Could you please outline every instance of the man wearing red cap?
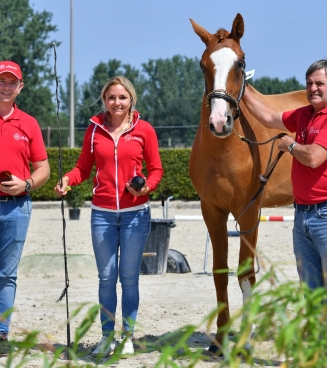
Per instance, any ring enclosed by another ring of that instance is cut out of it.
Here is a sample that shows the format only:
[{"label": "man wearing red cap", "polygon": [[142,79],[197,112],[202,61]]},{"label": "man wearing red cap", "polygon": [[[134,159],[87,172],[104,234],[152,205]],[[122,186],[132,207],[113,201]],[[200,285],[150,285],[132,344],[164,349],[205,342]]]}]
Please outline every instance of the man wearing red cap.
[{"label": "man wearing red cap", "polygon": [[[1,157],[0,164],[0,318],[0,340],[0,356],[6,356],[9,352],[8,336],[11,313],[3,314],[14,306],[16,290],[17,269],[21,256],[29,224],[32,207],[29,192],[40,187],[49,179],[50,171],[46,151],[38,122],[33,117],[18,109],[14,102],[24,85],[20,66],[11,61],[0,61],[0,153]],[[31,163],[34,171],[30,173],[30,163]]]}]

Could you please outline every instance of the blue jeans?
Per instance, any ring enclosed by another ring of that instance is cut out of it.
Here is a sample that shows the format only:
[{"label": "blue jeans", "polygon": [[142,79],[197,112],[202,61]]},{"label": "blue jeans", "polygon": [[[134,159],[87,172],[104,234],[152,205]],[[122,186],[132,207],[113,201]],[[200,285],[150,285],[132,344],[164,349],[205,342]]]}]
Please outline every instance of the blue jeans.
[{"label": "blue jeans", "polygon": [[[23,249],[30,220],[30,217],[32,209],[32,203],[30,197],[28,195],[21,197],[16,197],[15,199],[6,202],[0,201],[0,314],[13,307],[16,293],[16,288],[17,270]],[[9,327],[11,315],[9,315],[5,321],[0,321],[0,334],[7,335],[9,331]]]},{"label": "blue jeans", "polygon": [[[102,331],[103,335],[109,335],[114,331],[115,323],[115,316],[117,304],[117,292],[116,287],[118,276],[122,287],[122,307],[123,329],[133,335],[139,304],[139,276],[144,248],[150,231],[151,221],[150,207],[141,210],[116,213],[96,210],[92,209],[91,220],[91,224],[92,242],[98,270],[99,284],[99,302],[102,307],[100,318],[102,326]],[[118,257],[118,250],[121,255]]]},{"label": "blue jeans", "polygon": [[293,234],[293,246],[297,264],[297,268],[300,280],[306,282],[311,289],[323,286],[327,287],[327,204],[319,209],[314,209],[299,211],[295,210]]}]

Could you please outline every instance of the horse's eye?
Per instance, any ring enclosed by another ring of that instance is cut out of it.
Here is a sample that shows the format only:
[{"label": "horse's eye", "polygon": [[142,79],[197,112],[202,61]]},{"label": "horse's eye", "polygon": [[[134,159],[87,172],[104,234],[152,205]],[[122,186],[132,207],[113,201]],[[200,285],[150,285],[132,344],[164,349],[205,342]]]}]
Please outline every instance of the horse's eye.
[{"label": "horse's eye", "polygon": [[238,61],[238,65],[237,65],[239,70],[244,70],[245,68],[245,62],[243,61]]}]

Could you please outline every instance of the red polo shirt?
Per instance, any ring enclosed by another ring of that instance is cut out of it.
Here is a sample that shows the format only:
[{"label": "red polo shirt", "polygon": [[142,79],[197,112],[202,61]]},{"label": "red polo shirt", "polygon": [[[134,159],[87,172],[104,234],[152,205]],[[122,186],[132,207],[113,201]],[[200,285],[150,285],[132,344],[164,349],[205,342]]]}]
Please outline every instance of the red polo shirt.
[{"label": "red polo shirt", "polygon": [[[327,108],[313,114],[313,107],[310,105],[292,111],[284,112],[282,117],[285,127],[291,132],[297,133],[295,139],[298,144],[310,144],[315,143],[327,149]],[[294,158],[293,159],[291,179],[292,177],[293,192],[296,204],[315,204],[321,202],[327,201],[327,160],[318,167],[314,169],[304,165]]]},{"label": "red polo shirt", "polygon": [[[47,154],[39,125],[36,119],[21,110],[20,111],[14,103],[14,112],[5,121],[0,115],[0,171],[8,170],[14,175],[23,180],[24,180],[30,177],[30,171],[29,162],[38,162],[47,159]],[[6,194],[0,191],[0,195],[6,195]]]}]

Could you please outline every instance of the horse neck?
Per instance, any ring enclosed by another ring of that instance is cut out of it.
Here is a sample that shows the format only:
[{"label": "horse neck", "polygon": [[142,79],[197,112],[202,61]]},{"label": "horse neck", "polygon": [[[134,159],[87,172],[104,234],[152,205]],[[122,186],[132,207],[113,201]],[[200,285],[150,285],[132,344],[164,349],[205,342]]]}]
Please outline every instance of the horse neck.
[{"label": "horse neck", "polygon": [[265,136],[264,131],[265,133],[267,128],[266,128],[257,121],[249,111],[246,107],[242,100],[241,100],[239,105],[240,111],[240,115],[238,120],[238,124],[235,124],[235,128],[238,133],[245,136],[247,138],[255,141],[255,137],[259,138],[261,136]]}]

